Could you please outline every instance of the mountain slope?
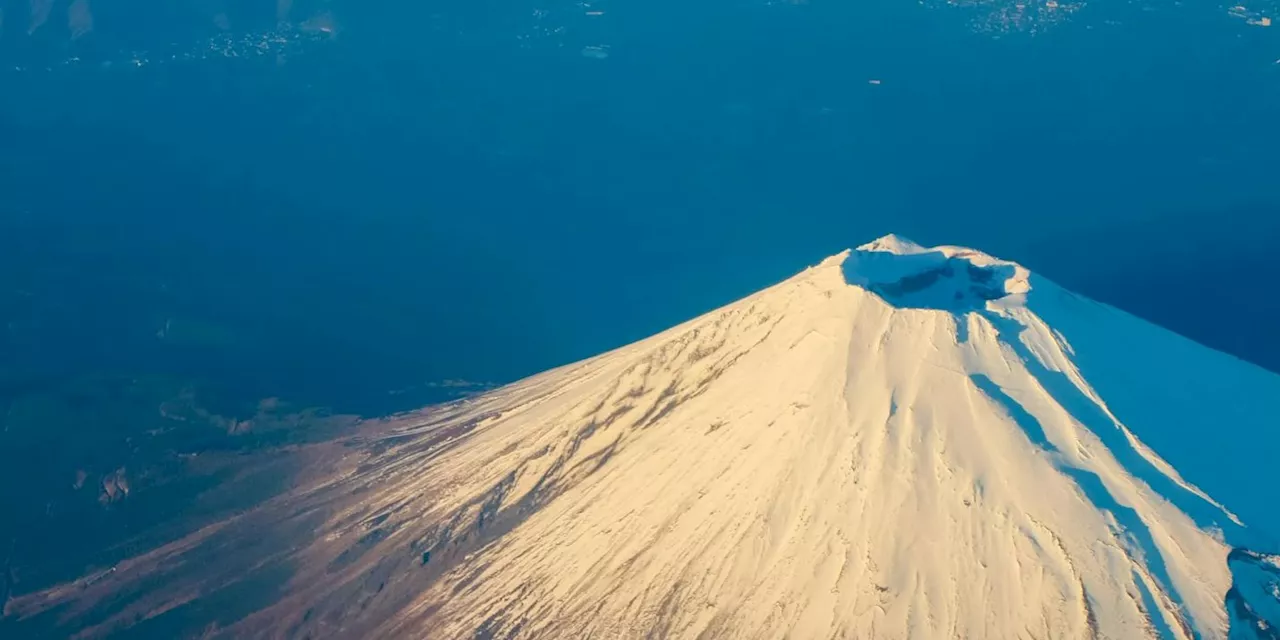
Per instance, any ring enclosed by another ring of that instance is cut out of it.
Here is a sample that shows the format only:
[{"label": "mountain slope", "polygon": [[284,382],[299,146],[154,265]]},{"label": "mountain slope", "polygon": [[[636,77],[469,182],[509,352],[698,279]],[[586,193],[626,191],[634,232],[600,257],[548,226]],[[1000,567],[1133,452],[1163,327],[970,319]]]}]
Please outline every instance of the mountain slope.
[{"label": "mountain slope", "polygon": [[894,236],[837,256],[771,288],[646,340],[469,400],[371,425],[312,479],[261,507],[78,583],[15,598],[5,613],[18,619],[53,616],[94,636],[116,629],[280,637],[1095,638],[1275,637],[1280,618],[1280,559],[1274,539],[1280,506],[1274,496],[1280,378],[1065,291],[1015,265],[960,247],[925,249]]}]

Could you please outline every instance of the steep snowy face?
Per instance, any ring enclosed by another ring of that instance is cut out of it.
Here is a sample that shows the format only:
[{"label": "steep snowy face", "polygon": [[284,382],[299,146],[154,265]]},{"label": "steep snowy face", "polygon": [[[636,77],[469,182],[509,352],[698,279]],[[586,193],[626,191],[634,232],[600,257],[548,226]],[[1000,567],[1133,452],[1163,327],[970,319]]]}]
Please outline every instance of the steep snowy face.
[{"label": "steep snowy face", "polygon": [[636,344],[505,387],[484,396],[369,426],[336,467],[254,512],[120,565],[109,575],[16,599],[9,611],[21,617],[59,606],[67,620],[90,620],[94,634],[164,615],[199,595],[226,593],[257,575],[283,570],[288,579],[254,603],[255,614],[221,623],[234,634],[329,637],[880,638],[1275,638],[1280,619],[1280,556],[1272,534],[1280,522],[1275,470],[1280,378],[1058,288],[1015,265],[962,247],[929,248],[891,236],[831,258],[776,286]]}]

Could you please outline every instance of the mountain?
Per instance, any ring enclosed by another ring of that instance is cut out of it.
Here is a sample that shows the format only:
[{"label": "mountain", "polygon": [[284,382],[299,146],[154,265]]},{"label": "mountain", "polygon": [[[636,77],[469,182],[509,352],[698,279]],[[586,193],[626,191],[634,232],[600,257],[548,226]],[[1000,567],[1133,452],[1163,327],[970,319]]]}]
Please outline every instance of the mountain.
[{"label": "mountain", "polygon": [[[1016,264],[961,247],[924,248],[892,235],[831,258],[775,286],[635,344],[468,399],[364,424],[357,436],[300,449],[309,461],[290,492],[70,584],[15,596],[4,611],[10,620],[96,636],[127,627],[140,636],[526,638],[1280,638],[1280,500],[1276,499],[1280,377],[1062,289]],[[1222,330],[1230,331],[1231,309],[1221,309]]]}]

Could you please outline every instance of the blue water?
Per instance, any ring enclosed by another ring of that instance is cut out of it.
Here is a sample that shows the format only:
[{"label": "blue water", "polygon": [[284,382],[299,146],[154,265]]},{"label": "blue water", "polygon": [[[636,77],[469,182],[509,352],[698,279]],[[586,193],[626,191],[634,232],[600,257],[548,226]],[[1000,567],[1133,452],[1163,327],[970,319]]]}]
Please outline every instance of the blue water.
[{"label": "blue water", "polygon": [[[828,255],[892,231],[925,243],[965,244],[1024,263],[1055,280],[1204,342],[1280,372],[1280,339],[1273,334],[1280,278],[1271,249],[1280,239],[1280,32],[1248,25],[1216,8],[1094,2],[1059,24],[1005,33],[974,31],[981,10],[894,0],[793,4],[722,0],[713,2],[597,2],[598,18],[571,2],[395,2],[376,8],[333,5],[342,33],[281,56],[174,61],[171,54],[208,35],[208,25],[176,11],[100,8],[95,34],[69,44],[52,27],[26,40],[19,19],[6,21],[0,52],[0,308],[10,328],[0,348],[8,394],[88,372],[160,372],[207,381],[236,398],[282,397],[374,414],[435,399],[423,384],[446,379],[503,382],[625,344],[775,282]],[[271,28],[270,7],[242,11],[244,29]],[[122,63],[131,47],[151,52],[144,67]],[[606,59],[581,54],[587,46],[605,46]],[[156,337],[168,323],[181,338]]]}]

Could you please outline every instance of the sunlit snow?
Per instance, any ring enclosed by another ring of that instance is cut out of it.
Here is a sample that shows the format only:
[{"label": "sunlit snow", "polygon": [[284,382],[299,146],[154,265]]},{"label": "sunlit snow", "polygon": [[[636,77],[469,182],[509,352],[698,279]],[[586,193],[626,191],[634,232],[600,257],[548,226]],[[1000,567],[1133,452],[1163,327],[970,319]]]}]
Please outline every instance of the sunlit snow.
[{"label": "sunlit snow", "polygon": [[239,633],[358,637],[867,638],[1270,637],[1280,620],[1275,538],[1280,506],[1274,495],[1280,377],[1068,292],[1015,264],[959,247],[927,248],[890,236],[834,257],[780,284],[636,344],[462,401],[372,424],[311,480],[263,507],[83,581],[17,599],[9,607],[20,616],[59,606],[63,616],[83,615],[102,601],[132,602],[91,631],[106,632],[279,566],[292,572],[284,588],[231,630]]}]

